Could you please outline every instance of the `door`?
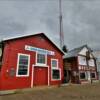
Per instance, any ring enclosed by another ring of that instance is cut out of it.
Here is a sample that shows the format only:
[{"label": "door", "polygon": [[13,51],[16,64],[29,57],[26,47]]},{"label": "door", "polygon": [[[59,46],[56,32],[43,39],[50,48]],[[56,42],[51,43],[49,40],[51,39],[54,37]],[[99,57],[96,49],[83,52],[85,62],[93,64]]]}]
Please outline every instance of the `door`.
[{"label": "door", "polygon": [[69,83],[70,82],[71,74],[69,70],[64,70],[64,83]]},{"label": "door", "polygon": [[48,85],[48,68],[46,67],[34,67],[34,72],[33,76],[34,74],[33,78],[34,76],[34,81],[33,82],[34,86],[39,86]]}]

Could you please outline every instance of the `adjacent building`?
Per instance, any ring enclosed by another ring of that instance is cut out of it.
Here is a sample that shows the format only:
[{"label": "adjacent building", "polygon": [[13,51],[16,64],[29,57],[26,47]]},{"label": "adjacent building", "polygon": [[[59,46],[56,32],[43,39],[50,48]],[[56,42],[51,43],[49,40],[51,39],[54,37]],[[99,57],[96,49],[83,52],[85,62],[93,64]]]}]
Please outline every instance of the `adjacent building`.
[{"label": "adjacent building", "polygon": [[64,53],[43,33],[39,33],[37,34],[31,35],[19,37],[7,39],[3,40],[0,44],[0,90],[6,90],[27,88],[31,88],[35,86],[39,86],[48,85],[48,86],[53,85],[59,85],[62,83],[63,77],[63,57]]},{"label": "adjacent building", "polygon": [[93,54],[92,53],[90,48],[86,45],[82,46],[78,48],[76,48],[68,52],[64,57],[64,81],[65,83],[68,82],[81,84],[82,83],[94,82],[95,81],[98,79],[97,70],[96,60]]},{"label": "adjacent building", "polygon": [[93,52],[94,56],[96,57],[97,69],[98,74],[98,78],[100,81],[100,50],[96,50],[94,51]]}]

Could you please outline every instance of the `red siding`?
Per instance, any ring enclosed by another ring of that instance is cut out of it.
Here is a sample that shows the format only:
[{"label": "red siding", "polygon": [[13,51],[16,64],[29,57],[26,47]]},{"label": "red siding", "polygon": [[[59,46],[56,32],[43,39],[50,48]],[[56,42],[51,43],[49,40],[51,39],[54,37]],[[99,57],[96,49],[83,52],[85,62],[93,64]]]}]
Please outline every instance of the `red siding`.
[{"label": "red siding", "polygon": [[[61,77],[62,77],[61,79],[63,78],[63,61],[62,57],[63,55],[49,40],[43,35],[35,35],[37,36],[33,36],[25,38],[19,39],[8,41],[5,43],[3,58],[3,64],[2,66],[0,78],[1,82],[1,90],[13,89],[20,88],[27,88],[31,87],[31,83],[32,69],[32,65],[36,63],[35,61],[36,55],[36,53],[31,51],[26,51],[25,49],[25,45],[28,45],[36,47],[45,49],[50,50],[55,52],[55,56],[52,56],[48,55],[47,58],[48,58],[47,61],[47,65],[49,66],[50,72],[50,84],[54,85],[54,84],[56,85],[61,83],[61,80],[60,81],[51,81],[51,58],[54,58],[59,60],[59,66],[61,69]],[[29,54],[30,54],[30,66],[29,77],[16,77],[16,75],[13,77],[11,77],[9,73],[11,68],[14,68],[16,73],[17,63],[17,59],[18,53]],[[41,38],[42,36],[42,40]],[[42,77],[41,78],[42,80]]]}]

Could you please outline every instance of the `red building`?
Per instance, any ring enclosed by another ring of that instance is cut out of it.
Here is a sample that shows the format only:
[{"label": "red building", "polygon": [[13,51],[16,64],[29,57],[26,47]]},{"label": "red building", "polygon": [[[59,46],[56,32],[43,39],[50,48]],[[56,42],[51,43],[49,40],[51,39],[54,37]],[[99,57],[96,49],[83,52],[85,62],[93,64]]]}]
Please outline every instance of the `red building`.
[{"label": "red building", "polygon": [[83,46],[78,48],[76,48],[68,52],[64,57],[64,78],[65,82],[79,83],[82,84],[80,83],[85,83],[94,82],[98,80],[97,68],[96,61],[96,60],[93,54],[92,53],[90,48],[86,45]]},{"label": "red building", "polygon": [[31,88],[35,86],[50,85],[59,85],[62,83],[63,77],[63,52],[47,37],[44,33],[41,33],[37,34],[14,38],[6,39],[0,43],[0,90],[21,89],[22,88]]}]

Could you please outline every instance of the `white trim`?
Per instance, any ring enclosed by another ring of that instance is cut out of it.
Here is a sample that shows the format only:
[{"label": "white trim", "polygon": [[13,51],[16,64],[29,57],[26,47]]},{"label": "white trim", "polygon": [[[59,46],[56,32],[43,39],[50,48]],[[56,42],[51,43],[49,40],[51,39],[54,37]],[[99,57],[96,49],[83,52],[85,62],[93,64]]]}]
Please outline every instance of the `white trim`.
[{"label": "white trim", "polygon": [[[51,80],[54,81],[61,80],[61,67],[60,69],[58,63],[59,63],[58,59],[51,59]],[[59,70],[60,74],[60,78],[58,79],[53,79],[52,72],[52,70]],[[53,60],[57,61],[57,67],[52,67],[52,62]]]},{"label": "white trim", "polygon": [[35,65],[33,66],[35,67],[48,67],[48,65],[44,65],[39,64]]},{"label": "white trim", "polygon": [[[58,59],[51,59],[51,69],[58,69]],[[53,60],[57,61],[57,67],[52,67],[52,62]]]},{"label": "white trim", "polygon": [[45,55],[45,64],[38,63],[37,60],[37,54],[41,54],[43,53],[36,52],[36,59],[35,60],[36,66],[47,66],[47,54],[42,54]]},{"label": "white trim", "polygon": [[[61,69],[59,68],[57,69],[52,69],[51,72],[51,79],[52,81],[56,81],[61,80]],[[60,78],[58,79],[53,79],[52,72],[54,70],[59,70],[60,76]]]},{"label": "white trim", "polygon": [[50,86],[50,70],[48,65],[48,86]]},{"label": "white trim", "polygon": [[[17,61],[17,66],[16,77],[28,77],[29,76],[30,64],[30,55],[28,54],[18,53],[18,54],[17,58],[18,56]],[[27,75],[18,75],[19,63],[19,59],[20,55],[28,56],[28,64]]]},{"label": "white trim", "polygon": [[25,45],[25,50],[36,52],[38,52],[44,54],[50,55],[54,56],[56,54],[54,53],[56,52],[45,49],[39,48],[33,46]]},{"label": "white trim", "polygon": [[32,70],[31,75],[32,73],[31,80],[31,88],[33,88],[33,85],[34,81],[33,83],[34,79],[34,65],[32,65]]}]

